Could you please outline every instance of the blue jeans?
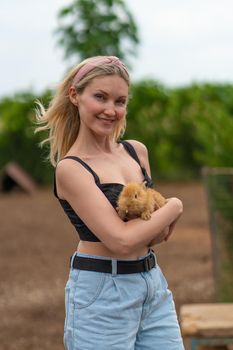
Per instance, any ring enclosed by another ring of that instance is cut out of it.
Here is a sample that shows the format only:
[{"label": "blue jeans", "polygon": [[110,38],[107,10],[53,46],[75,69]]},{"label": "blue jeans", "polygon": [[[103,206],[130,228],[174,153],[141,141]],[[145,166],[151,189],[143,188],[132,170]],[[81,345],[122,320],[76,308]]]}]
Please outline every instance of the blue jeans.
[{"label": "blue jeans", "polygon": [[[129,274],[115,274],[80,270],[71,268],[68,281],[65,290],[65,296],[66,316],[64,330],[64,342],[66,350],[184,350],[173,299],[172,294],[168,287],[166,280],[161,271],[158,265],[148,272]],[[77,253],[77,255],[95,258],[101,258],[99,257]],[[109,259],[104,256],[103,259]]]}]

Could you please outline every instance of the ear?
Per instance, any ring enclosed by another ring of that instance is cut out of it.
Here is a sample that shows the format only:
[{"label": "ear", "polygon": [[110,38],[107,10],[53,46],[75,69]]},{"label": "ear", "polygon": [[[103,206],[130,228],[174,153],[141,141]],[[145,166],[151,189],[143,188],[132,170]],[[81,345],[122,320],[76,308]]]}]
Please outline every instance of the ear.
[{"label": "ear", "polygon": [[78,107],[78,95],[76,90],[74,86],[71,86],[69,89],[69,96],[70,100],[74,105]]}]

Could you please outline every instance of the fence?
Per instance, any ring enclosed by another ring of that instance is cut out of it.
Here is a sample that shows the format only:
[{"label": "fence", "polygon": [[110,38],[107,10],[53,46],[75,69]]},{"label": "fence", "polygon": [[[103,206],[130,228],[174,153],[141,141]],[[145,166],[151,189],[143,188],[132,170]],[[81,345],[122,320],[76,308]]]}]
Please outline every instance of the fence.
[{"label": "fence", "polygon": [[203,177],[207,195],[212,246],[214,275],[216,299],[223,302],[229,301],[233,301],[233,168],[203,168]]}]

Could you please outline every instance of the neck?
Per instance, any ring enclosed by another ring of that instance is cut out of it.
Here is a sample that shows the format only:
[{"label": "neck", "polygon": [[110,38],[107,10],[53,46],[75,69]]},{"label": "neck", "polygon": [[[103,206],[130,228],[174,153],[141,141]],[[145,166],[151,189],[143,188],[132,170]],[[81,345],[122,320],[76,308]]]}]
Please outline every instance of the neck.
[{"label": "neck", "polygon": [[109,136],[99,136],[90,132],[84,132],[80,129],[79,135],[68,153],[72,152],[83,156],[90,156],[88,155],[95,156],[101,154],[108,154],[112,152],[114,147],[116,146],[116,142],[112,140]]}]

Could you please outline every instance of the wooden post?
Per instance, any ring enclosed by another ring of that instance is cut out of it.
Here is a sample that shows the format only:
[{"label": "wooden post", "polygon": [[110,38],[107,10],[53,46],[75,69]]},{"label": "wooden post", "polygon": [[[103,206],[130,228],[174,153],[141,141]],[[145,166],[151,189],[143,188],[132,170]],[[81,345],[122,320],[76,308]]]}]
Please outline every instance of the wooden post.
[{"label": "wooden post", "polygon": [[215,287],[216,301],[223,302],[229,302],[233,301],[233,168],[204,168],[203,173],[208,202],[209,217],[211,234],[212,250],[214,274]]}]

